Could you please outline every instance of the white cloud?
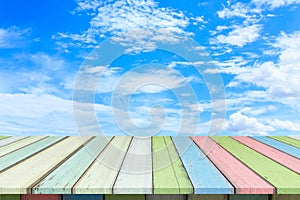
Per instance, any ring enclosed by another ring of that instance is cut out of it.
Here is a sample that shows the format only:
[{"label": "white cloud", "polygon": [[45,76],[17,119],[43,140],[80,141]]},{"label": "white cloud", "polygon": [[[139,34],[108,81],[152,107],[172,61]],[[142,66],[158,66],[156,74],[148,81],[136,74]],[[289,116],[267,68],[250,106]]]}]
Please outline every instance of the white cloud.
[{"label": "white cloud", "polygon": [[293,4],[299,4],[300,2],[300,0],[252,0],[251,2],[259,7],[263,6],[267,6],[271,9],[280,8],[278,7],[287,6]]},{"label": "white cloud", "polygon": [[228,8],[224,8],[223,10],[217,12],[218,16],[218,17],[223,19],[225,18],[240,17],[247,18],[249,17],[249,13],[254,11],[256,10],[251,10],[248,5],[240,2],[237,3],[232,5],[231,4]]},{"label": "white cloud", "polygon": [[300,124],[295,123],[287,120],[282,120],[276,119],[274,120],[268,120],[268,123],[272,126],[278,129],[290,131],[300,131]]},{"label": "white cloud", "polygon": [[11,26],[13,27],[4,28],[0,28],[0,50],[1,48],[5,49],[14,48],[18,48],[23,47],[26,42],[26,37],[30,34],[30,30],[29,28],[25,29],[21,29],[15,26]]}]

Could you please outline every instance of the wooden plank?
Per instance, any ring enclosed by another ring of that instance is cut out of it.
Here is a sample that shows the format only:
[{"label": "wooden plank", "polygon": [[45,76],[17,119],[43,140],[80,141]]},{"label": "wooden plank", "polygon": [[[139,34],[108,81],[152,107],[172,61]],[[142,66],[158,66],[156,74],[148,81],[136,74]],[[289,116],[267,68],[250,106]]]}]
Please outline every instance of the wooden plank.
[{"label": "wooden plank", "polygon": [[0,147],[10,144],[17,141],[25,138],[29,136],[13,136],[15,137],[10,137],[3,139],[0,140]]},{"label": "wooden plank", "polygon": [[254,150],[260,153],[290,169],[300,174],[300,159],[298,159],[290,155],[271,147],[262,143],[261,143],[254,139],[247,137],[242,136],[238,136],[236,137],[232,137],[236,140]]},{"label": "wooden plank", "polygon": [[63,195],[63,200],[102,200],[104,199],[104,195],[92,194],[69,194],[67,195]]},{"label": "wooden plank", "polygon": [[84,146],[86,147],[81,149],[61,165],[52,172],[44,179],[40,183],[34,187],[32,192],[36,194],[72,194],[72,188],[78,180],[87,169],[92,163],[99,154],[105,147],[108,144],[112,137],[96,137]]},{"label": "wooden plank", "polygon": [[229,200],[268,200],[268,198],[269,200],[268,195],[257,195],[251,194],[247,195],[243,194],[245,195],[234,194],[236,195],[229,195]]},{"label": "wooden plank", "polygon": [[17,150],[4,156],[0,157],[0,172],[1,172],[19,162],[31,156],[56,143],[60,141],[66,137],[59,137],[55,136],[53,137],[49,137],[41,140]]},{"label": "wooden plank", "polygon": [[180,155],[184,165],[193,184],[194,188],[194,192],[197,194],[230,194],[234,193],[234,189],[231,185],[215,166],[211,162],[202,152],[196,145],[189,137],[173,137],[173,141]]},{"label": "wooden plank", "polygon": [[300,140],[300,136],[296,135],[298,136],[288,136],[295,139]]},{"label": "wooden plank", "polygon": [[257,137],[251,137],[254,138],[256,140],[268,145],[279,150],[289,154],[300,159],[300,149],[290,145],[283,143],[271,138],[267,137],[255,136]]},{"label": "wooden plank", "polygon": [[20,200],[20,195],[5,194],[0,194],[0,200]]},{"label": "wooden plank", "polygon": [[172,142],[170,137],[152,137],[153,157],[153,176],[154,190],[154,194],[184,194],[188,193],[189,194],[193,192],[193,188],[188,176],[187,172],[186,172],[177,152]]},{"label": "wooden plank", "polygon": [[10,137],[8,136],[0,136],[0,140]]},{"label": "wooden plank", "polygon": [[208,157],[214,164],[227,178],[235,188],[235,193],[240,194],[271,194],[275,193],[275,188],[246,166],[219,145],[214,142],[213,140],[208,137],[193,137],[194,141],[197,145]]},{"label": "wooden plank", "polygon": [[15,193],[19,194],[23,194],[30,193],[31,187],[32,187],[54,169],[63,162],[76,151],[83,146],[83,144],[93,137],[70,137],[53,146],[31,157],[15,166],[8,169],[0,174],[0,193],[9,194]]},{"label": "wooden plank", "polygon": [[272,195],[272,200],[300,200],[300,194],[293,194],[295,195],[291,194],[287,194],[289,195]]},{"label": "wooden plank", "polygon": [[112,195],[105,195],[105,200],[145,200],[145,195],[135,194],[116,194]]},{"label": "wooden plank", "polygon": [[214,138],[222,147],[226,149],[232,154],[257,173],[264,178],[274,186],[276,187],[277,193],[282,194],[294,194],[300,192],[300,175],[290,170],[276,162],[244,145],[240,143],[232,138],[228,137],[220,137]]},{"label": "wooden plank", "polygon": [[146,200],[186,200],[186,195],[182,195],[170,194],[157,194],[155,195],[146,195]]},{"label": "wooden plank", "polygon": [[275,139],[281,142],[283,142],[287,144],[291,145],[297,148],[300,148],[300,141],[289,137],[283,136],[270,136],[270,138]]},{"label": "wooden plank", "polygon": [[130,143],[132,139],[131,137],[123,136],[114,137],[114,138],[90,167],[80,179],[73,188],[73,193],[82,194],[112,194],[112,189],[125,156],[129,147]]},{"label": "wooden plank", "polygon": [[152,194],[152,164],[151,141],[151,137],[134,137],[129,148],[128,153],[127,153],[119,174],[116,181],[114,186],[113,193],[118,194]]},{"label": "wooden plank", "polygon": [[60,195],[43,194],[36,195],[28,194],[30,195],[21,195],[21,200],[59,200],[61,199]]},{"label": "wooden plank", "polygon": [[187,195],[187,200],[226,200],[228,199],[228,195],[220,195],[222,194],[216,195],[212,194],[208,195],[203,194],[200,194],[196,195]]},{"label": "wooden plank", "polygon": [[31,144],[41,140],[47,137],[48,136],[32,136],[34,137],[29,137],[18,141],[4,146],[0,147],[0,157],[1,157],[7,154],[17,150]]}]

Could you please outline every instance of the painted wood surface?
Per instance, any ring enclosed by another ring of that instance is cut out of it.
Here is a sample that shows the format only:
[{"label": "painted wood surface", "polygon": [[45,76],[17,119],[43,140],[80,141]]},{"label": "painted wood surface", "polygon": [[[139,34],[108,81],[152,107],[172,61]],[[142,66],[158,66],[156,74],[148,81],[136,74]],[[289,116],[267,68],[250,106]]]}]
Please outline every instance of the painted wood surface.
[{"label": "painted wood surface", "polygon": [[104,195],[90,194],[71,194],[67,195],[63,195],[63,196],[62,200],[102,200],[104,199]]},{"label": "painted wood surface", "polygon": [[299,148],[300,148],[300,141],[289,137],[283,136],[270,136],[270,138],[275,139],[277,140],[293,146]]},{"label": "painted wood surface", "polygon": [[274,200],[300,200],[300,195],[298,194],[299,195],[294,194],[296,195],[271,195],[273,196],[269,199]]},{"label": "painted wood surface", "polygon": [[105,195],[105,200],[144,200],[146,199],[145,195],[133,194],[115,194],[113,195]]},{"label": "painted wood surface", "polygon": [[0,157],[1,157],[7,154],[17,150],[31,144],[43,139],[47,137],[48,136],[36,136],[34,137],[29,137],[18,141],[4,146],[0,147]]},{"label": "painted wood surface", "polygon": [[10,137],[8,136],[0,136],[0,140]]},{"label": "painted wood surface", "polygon": [[300,140],[300,135],[298,136],[290,136],[290,137],[295,139]]},{"label": "painted wood surface", "polygon": [[231,153],[245,164],[252,169],[261,176],[263,177],[269,182],[276,187],[277,193],[282,194],[294,194],[300,193],[300,175],[292,171],[263,155],[255,151],[233,139],[229,137],[217,137],[217,141],[222,147],[227,149]]},{"label": "painted wood surface", "polygon": [[17,150],[4,156],[0,157],[0,172],[1,172],[10,167],[29,157],[50,146],[64,139],[64,137],[59,137],[55,136],[57,137],[49,137],[41,140]]},{"label": "painted wood surface", "polygon": [[173,141],[178,151],[190,178],[194,187],[194,192],[197,194],[234,194],[234,189],[231,185],[226,179],[219,171],[210,161],[189,137],[173,137]]},{"label": "painted wood surface", "polygon": [[0,200],[20,200],[20,195],[12,195],[4,194],[0,194]]},{"label": "painted wood surface", "polygon": [[76,184],[73,189],[73,193],[88,194],[111,194],[113,186],[130,144],[132,137],[122,136],[114,137],[112,141],[96,159],[93,163],[81,178]]},{"label": "painted wood surface", "polygon": [[208,137],[193,137],[193,139],[198,146],[209,158],[214,164],[227,178],[235,188],[235,193],[240,194],[271,194],[275,193],[275,188],[246,166],[227,151],[217,144],[211,139]]},{"label": "painted wood surface", "polygon": [[29,136],[15,136],[13,137],[8,137],[0,140],[0,147],[10,144],[17,141],[25,138]]},{"label": "painted wood surface", "polygon": [[110,141],[112,137],[96,137],[88,143],[75,154],[66,161],[51,173],[37,185],[33,189],[33,193],[37,194],[41,193],[52,194],[72,194],[72,188],[82,175],[92,163],[100,153]]},{"label": "painted wood surface", "polygon": [[115,194],[151,194],[153,189],[152,184],[153,186],[152,179],[152,166],[151,137],[134,137],[132,141],[118,176],[115,182],[113,192]]},{"label": "painted wood surface", "polygon": [[154,194],[179,194],[183,193],[184,194],[193,192],[193,188],[191,183],[180,159],[172,142],[170,137],[153,137],[152,140],[153,165],[153,176]]},{"label": "painted wood surface", "polygon": [[289,154],[296,157],[300,159],[300,149],[295,147],[282,142],[280,142],[274,139],[267,137],[255,136],[257,137],[250,137],[252,138],[268,145],[279,150]]},{"label": "painted wood surface", "polygon": [[61,200],[61,196],[59,195],[42,194],[35,195],[29,194],[27,195],[21,195],[21,200]]},{"label": "painted wood surface", "polygon": [[56,145],[49,148],[31,157],[17,165],[12,167],[5,171],[0,174],[0,192],[8,194],[23,194],[30,193],[31,188],[39,182],[48,174],[55,168],[63,162],[76,151],[83,146],[83,142],[86,142],[92,138],[90,137],[69,137]]},{"label": "painted wood surface", "polygon": [[269,200],[269,199],[268,195],[250,195],[252,194],[246,195],[242,195],[237,194],[233,195],[229,195],[229,200]]},{"label": "painted wood surface", "polygon": [[224,195],[220,194],[219,195],[209,194],[207,195],[203,194],[199,194],[197,195],[187,195],[187,200],[228,200],[228,195]]},{"label": "painted wood surface", "polygon": [[300,159],[298,159],[292,156],[262,143],[261,143],[254,139],[248,137],[240,136],[235,136],[237,137],[232,137],[236,140],[254,150],[262,154],[288,168],[300,174]]},{"label": "painted wood surface", "polygon": [[157,194],[155,195],[146,195],[146,200],[186,200],[186,195],[180,195],[168,194],[170,195],[166,194]]}]

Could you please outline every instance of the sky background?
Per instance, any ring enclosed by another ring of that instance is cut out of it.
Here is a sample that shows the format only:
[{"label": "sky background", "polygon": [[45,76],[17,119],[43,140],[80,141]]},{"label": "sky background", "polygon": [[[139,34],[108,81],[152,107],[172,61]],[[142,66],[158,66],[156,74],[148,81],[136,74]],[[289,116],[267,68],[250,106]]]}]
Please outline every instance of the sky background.
[{"label": "sky background", "polygon": [[[83,134],[100,134],[100,130],[104,135],[156,135],[175,135],[179,133],[186,135],[207,135],[209,128],[222,125],[222,135],[300,135],[300,0],[205,1],[195,0],[190,1],[174,0],[155,1],[149,0],[121,0],[117,1],[81,0],[53,0],[49,1],[29,0],[11,0],[0,2],[0,135],[70,135]],[[222,107],[222,99],[212,99],[211,90],[205,81],[205,74],[198,73],[197,69],[206,67],[199,56],[199,62],[191,62],[171,52],[160,50],[160,44],[180,44],[188,38],[196,41],[203,49],[192,49],[206,58],[217,70],[204,70],[207,76],[222,77],[226,97],[225,108]],[[97,47],[108,40],[125,48],[123,54],[108,65],[104,65],[96,57],[116,53],[113,48],[102,52]],[[93,94],[93,102],[75,97],[76,113],[80,128],[74,119],[73,97],[75,82],[83,94]],[[96,89],[91,87],[93,81],[100,77]],[[224,119],[216,114],[225,109]],[[97,124],[93,120],[91,115],[96,118]],[[187,95],[192,96],[186,100]],[[90,108],[95,112],[91,113]]]}]

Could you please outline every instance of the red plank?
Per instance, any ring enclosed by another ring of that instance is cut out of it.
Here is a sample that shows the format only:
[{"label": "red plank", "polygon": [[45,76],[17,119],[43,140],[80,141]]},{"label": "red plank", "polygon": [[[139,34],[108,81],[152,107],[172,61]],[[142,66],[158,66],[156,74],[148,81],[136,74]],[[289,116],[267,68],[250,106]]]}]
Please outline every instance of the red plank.
[{"label": "red plank", "polygon": [[300,173],[300,160],[290,155],[271,147],[256,140],[249,137],[237,136],[234,137],[234,139],[243,144],[260,153],[281,164],[294,171],[298,173]]},{"label": "red plank", "polygon": [[208,137],[192,137],[194,141],[198,146],[208,157],[215,165],[227,178],[234,186],[236,190],[235,193],[240,194],[271,194],[275,193],[275,188],[246,166],[224,149],[220,145],[216,144],[213,140]]},{"label": "red plank", "polygon": [[30,194],[28,195],[21,195],[21,200],[60,200],[60,195],[54,195],[38,194]]}]

